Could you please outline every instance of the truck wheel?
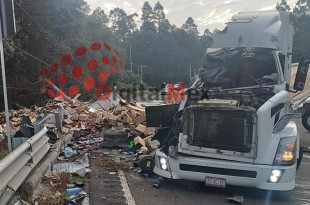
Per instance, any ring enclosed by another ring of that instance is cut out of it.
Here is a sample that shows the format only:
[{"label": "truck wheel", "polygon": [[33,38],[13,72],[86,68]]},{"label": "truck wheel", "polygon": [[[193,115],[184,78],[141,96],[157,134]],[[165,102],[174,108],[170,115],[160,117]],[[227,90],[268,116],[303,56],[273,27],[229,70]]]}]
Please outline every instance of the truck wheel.
[{"label": "truck wheel", "polygon": [[310,111],[307,112],[306,111],[302,117],[302,123],[305,129],[309,131],[310,133]]},{"label": "truck wheel", "polygon": [[153,173],[153,170],[155,166],[155,161],[154,157],[152,157],[148,155],[142,155],[138,161],[137,163],[140,168],[141,168],[142,172],[150,174]]},{"label": "truck wheel", "polygon": [[299,152],[299,157],[297,161],[297,168],[296,166],[297,170],[298,170],[300,166],[303,156],[303,150],[301,146]]}]

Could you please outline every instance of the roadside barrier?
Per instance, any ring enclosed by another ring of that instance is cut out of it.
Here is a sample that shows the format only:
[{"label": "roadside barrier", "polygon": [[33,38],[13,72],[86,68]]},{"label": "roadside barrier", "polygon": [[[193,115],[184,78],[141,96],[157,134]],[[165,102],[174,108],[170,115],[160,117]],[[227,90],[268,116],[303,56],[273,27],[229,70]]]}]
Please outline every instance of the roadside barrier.
[{"label": "roadside barrier", "polygon": [[0,204],[3,205],[7,204],[11,198],[30,173],[36,166],[46,154],[49,150],[50,146],[48,143],[48,137],[46,136],[47,128],[45,127],[33,136],[27,140],[7,156],[0,161]]}]

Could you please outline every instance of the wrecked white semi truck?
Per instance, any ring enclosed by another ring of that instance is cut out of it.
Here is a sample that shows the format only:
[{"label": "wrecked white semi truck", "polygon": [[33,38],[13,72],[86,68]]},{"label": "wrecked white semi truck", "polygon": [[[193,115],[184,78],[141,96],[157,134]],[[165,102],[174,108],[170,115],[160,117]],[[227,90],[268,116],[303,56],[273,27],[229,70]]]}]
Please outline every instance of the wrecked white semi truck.
[{"label": "wrecked white semi truck", "polygon": [[227,27],[222,31],[213,35],[211,46],[207,50],[203,60],[203,67],[199,71],[199,79],[186,92],[185,98],[179,106],[173,105],[146,107],[146,113],[148,126],[161,126],[160,130],[155,134],[154,139],[158,139],[161,144],[160,148],[156,151],[154,172],[162,177],[170,179],[180,179],[204,182],[208,186],[224,187],[231,185],[253,187],[270,190],[289,190],[294,189],[296,172],[300,150],[300,142],[296,125],[294,120],[302,115],[294,112],[290,95],[289,85],[293,83],[295,92],[303,90],[308,70],[309,62],[305,60],[300,60],[295,82],[291,82],[292,46],[294,29],[286,13],[275,11],[260,11],[258,12],[241,12],[233,16],[231,21],[227,23]]}]

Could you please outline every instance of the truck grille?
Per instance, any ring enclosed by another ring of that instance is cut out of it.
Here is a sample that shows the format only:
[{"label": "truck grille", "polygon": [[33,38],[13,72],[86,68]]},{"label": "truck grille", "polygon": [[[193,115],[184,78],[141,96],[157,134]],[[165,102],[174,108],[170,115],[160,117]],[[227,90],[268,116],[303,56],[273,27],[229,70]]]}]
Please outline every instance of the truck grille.
[{"label": "truck grille", "polygon": [[203,173],[217,174],[222,175],[232,176],[245,177],[252,178],[256,178],[258,172],[254,171],[241,170],[221,168],[202,166],[192,165],[184,164],[180,164],[179,166],[180,170],[187,171]]},{"label": "truck grille", "polygon": [[255,112],[255,108],[223,107],[213,107],[194,106],[186,108],[183,118],[184,122],[182,131],[188,135],[187,142],[189,145],[223,150],[236,151],[246,153],[250,152],[252,147],[253,115]]}]

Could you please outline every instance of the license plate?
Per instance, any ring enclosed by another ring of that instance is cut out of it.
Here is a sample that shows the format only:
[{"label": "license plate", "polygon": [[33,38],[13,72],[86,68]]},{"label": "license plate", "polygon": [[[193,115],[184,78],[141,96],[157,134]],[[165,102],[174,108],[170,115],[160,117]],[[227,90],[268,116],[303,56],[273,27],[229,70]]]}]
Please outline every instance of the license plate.
[{"label": "license plate", "polygon": [[217,187],[222,188],[226,188],[226,181],[225,179],[217,178],[206,177],[205,184],[207,186]]}]

